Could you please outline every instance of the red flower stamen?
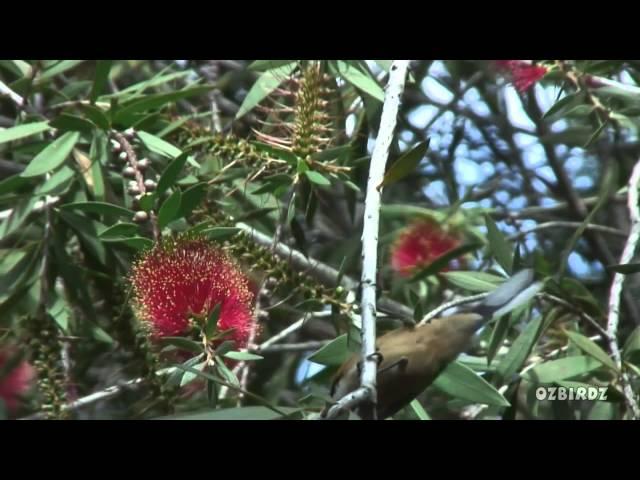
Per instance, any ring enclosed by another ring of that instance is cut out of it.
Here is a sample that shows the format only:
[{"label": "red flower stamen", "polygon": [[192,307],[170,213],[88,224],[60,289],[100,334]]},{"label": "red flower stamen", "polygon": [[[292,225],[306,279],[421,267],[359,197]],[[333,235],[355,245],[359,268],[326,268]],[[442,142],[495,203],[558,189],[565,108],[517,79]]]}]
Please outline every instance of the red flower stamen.
[{"label": "red flower stamen", "polygon": [[443,230],[432,220],[421,220],[406,228],[399,236],[392,246],[391,257],[392,268],[403,276],[409,276],[418,268],[424,268],[443,255],[459,246],[462,242],[458,237]]},{"label": "red flower stamen", "polygon": [[197,238],[184,238],[177,240],[164,241],[147,252],[134,264],[131,276],[139,317],[149,325],[155,337],[183,335],[190,327],[189,319],[195,317],[204,323],[216,305],[221,305],[217,327],[220,332],[233,329],[228,338],[236,341],[236,348],[245,348],[253,325],[252,296],[248,279],[224,251],[206,240]]},{"label": "red flower stamen", "polygon": [[518,91],[523,92],[527,90],[541,79],[548,71],[547,67],[537,65],[533,65],[521,60],[499,60],[494,62],[498,68],[509,72],[513,83],[515,87]]},{"label": "red flower stamen", "polygon": [[[0,399],[2,399],[9,413],[14,413],[17,409],[21,398],[30,389],[32,381],[35,377],[35,370],[28,362],[23,361],[10,371],[5,373],[0,380]],[[0,354],[0,371],[5,365],[11,359],[13,352],[3,350]]]}]

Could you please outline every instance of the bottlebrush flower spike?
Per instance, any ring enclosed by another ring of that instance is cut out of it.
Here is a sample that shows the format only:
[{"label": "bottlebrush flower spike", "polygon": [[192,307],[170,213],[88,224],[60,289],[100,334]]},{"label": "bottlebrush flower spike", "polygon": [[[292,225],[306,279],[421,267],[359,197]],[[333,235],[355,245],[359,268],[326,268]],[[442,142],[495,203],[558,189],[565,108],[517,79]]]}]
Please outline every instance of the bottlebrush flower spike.
[{"label": "bottlebrush flower spike", "polygon": [[[15,412],[20,402],[20,398],[30,389],[32,381],[35,377],[35,370],[27,361],[22,361],[10,371],[4,373],[0,379],[0,397],[4,402],[9,413]],[[4,368],[12,358],[13,352],[6,350],[0,352],[0,371],[4,371]]]},{"label": "bottlebrush flower spike", "polygon": [[426,219],[417,221],[408,227],[398,236],[391,249],[391,264],[393,269],[404,276],[409,276],[418,268],[424,268],[441,256],[461,245],[461,240],[456,235],[444,230],[435,221]]},{"label": "bottlebrush flower spike", "polygon": [[495,63],[498,68],[509,71],[513,83],[518,91],[524,92],[541,79],[548,71],[547,67],[537,65],[533,65],[521,60],[498,60]]},{"label": "bottlebrush flower spike", "polygon": [[131,277],[139,317],[151,327],[152,335],[157,337],[182,335],[190,328],[190,318],[200,319],[204,323],[216,305],[221,304],[218,326],[219,331],[234,329],[229,338],[236,342],[236,348],[246,347],[253,324],[252,294],[248,279],[226,253],[218,247],[204,239],[183,237],[176,240],[165,240],[144,254],[133,266]]}]

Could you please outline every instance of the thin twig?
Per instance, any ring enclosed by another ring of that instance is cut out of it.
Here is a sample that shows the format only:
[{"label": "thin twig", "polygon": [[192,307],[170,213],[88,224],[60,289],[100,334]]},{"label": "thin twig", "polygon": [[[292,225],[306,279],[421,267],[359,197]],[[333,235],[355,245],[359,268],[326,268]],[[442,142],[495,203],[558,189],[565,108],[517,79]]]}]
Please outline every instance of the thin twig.
[{"label": "thin twig", "polygon": [[456,92],[454,94],[453,98],[447,103],[439,106],[437,111],[431,120],[426,125],[423,130],[426,131],[433,125],[440,116],[454,107],[457,103],[464,95],[465,93],[479,83],[482,79],[485,72],[479,71],[472,75],[469,79],[465,86]]},{"label": "thin twig", "polygon": [[[567,210],[570,206],[568,202],[558,202],[553,205],[547,206],[526,207],[519,210],[501,211],[496,210],[488,214],[495,220],[501,220],[507,218],[517,219],[528,218],[532,218],[549,215]],[[599,199],[598,197],[588,197],[586,198],[581,198],[582,203],[587,207],[595,205]],[[622,202],[626,201],[626,195],[615,195],[611,197],[611,202]]]},{"label": "thin twig", "polygon": [[[580,228],[583,224],[580,222],[564,221],[549,221],[535,226],[527,230],[519,232],[508,237],[508,241],[514,241],[524,237],[529,234],[532,233],[547,229],[558,228]],[[626,238],[627,236],[624,231],[603,225],[593,224],[587,224],[585,228],[589,230],[599,231],[605,233]]]},{"label": "thin twig", "polygon": [[484,293],[480,293],[472,296],[459,298],[446,303],[440,305],[426,314],[421,320],[418,325],[422,325],[428,322],[450,308],[460,305],[476,302],[483,299],[489,295],[489,291]]},{"label": "thin twig", "polygon": [[[135,178],[141,195],[145,195],[147,189],[136,154],[130,143],[124,135],[116,131],[112,131],[111,134],[120,145],[127,156],[127,161],[135,171]],[[152,209],[149,213],[149,220],[151,223],[154,240],[158,242],[160,235],[157,219],[155,212]]]},{"label": "thin twig", "polygon": [[264,349],[269,347],[278,342],[299,329],[304,325],[306,319],[304,317],[287,327],[277,334],[272,336],[271,338],[254,348],[254,352],[260,352]]},{"label": "thin twig", "polygon": [[539,293],[538,297],[557,304],[562,306],[573,312],[577,313],[578,315],[592,325],[600,334],[604,338],[609,338],[608,332],[600,325],[599,325],[595,319],[571,303],[563,299],[547,293]]},{"label": "thin twig", "polygon": [[304,342],[283,344],[279,344],[264,348],[260,349],[261,354],[279,353],[288,352],[301,352],[319,349],[326,345],[330,340],[323,340],[319,341],[310,341]]},{"label": "thin twig", "polygon": [[[61,407],[62,411],[76,410],[94,403],[114,397],[123,391],[128,387],[142,383],[147,379],[142,377],[127,381],[120,385],[114,385],[102,390],[80,398],[73,402],[66,404]],[[33,420],[46,418],[46,414],[43,412],[39,412],[22,418],[22,420]],[[162,373],[171,373],[167,371]]]},{"label": "thin twig", "polygon": [[[625,401],[635,420],[640,419],[640,408],[634,394],[629,377],[623,366],[621,354],[617,339],[617,332],[619,323],[620,303],[625,275],[615,272],[610,291],[607,328],[610,349],[613,357],[620,371]],[[638,193],[640,186],[640,159],[634,166],[629,182],[628,197],[628,206],[631,225],[629,235],[620,259],[620,264],[629,264],[633,258],[640,236],[640,209]]]}]

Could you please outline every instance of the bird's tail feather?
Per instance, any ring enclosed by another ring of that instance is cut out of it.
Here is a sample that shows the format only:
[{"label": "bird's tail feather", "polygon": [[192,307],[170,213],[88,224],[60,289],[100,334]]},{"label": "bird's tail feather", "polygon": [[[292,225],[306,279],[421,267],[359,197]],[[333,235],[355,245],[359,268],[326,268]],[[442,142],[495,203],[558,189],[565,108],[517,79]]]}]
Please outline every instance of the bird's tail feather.
[{"label": "bird's tail feather", "polygon": [[526,269],[518,272],[488,295],[480,305],[474,310],[488,320],[496,316],[501,316],[511,311],[531,298],[541,289],[543,283],[535,282],[534,270],[530,269]]}]

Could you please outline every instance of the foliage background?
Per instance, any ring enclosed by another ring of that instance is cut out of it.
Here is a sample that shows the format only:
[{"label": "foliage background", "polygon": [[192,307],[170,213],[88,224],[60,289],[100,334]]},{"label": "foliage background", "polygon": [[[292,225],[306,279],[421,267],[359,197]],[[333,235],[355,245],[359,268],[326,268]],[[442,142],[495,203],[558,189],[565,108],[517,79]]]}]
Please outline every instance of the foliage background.
[{"label": "foliage background", "polygon": [[[38,370],[38,383],[19,414],[63,418],[274,418],[286,413],[301,419],[322,406],[331,372],[357,344],[349,316],[357,311],[357,289],[336,288],[339,279],[318,278],[290,259],[272,254],[271,238],[358,280],[364,192],[390,61],[311,62],[214,60],[202,61],[8,61],[0,61],[0,209],[0,335],[4,344],[17,344]],[[637,133],[640,102],[637,61],[543,61],[552,70],[531,89],[519,93],[492,61],[413,61],[389,163],[414,164],[402,156],[429,139],[428,150],[415,169],[400,168],[402,177],[384,188],[380,242],[379,296],[395,301],[390,312],[381,307],[381,331],[422,316],[445,301],[491,289],[512,264],[533,266],[546,283],[546,297],[483,330],[478,342],[397,418],[491,418],[620,419],[632,415],[622,398],[622,375],[599,328],[606,326],[611,279],[630,229],[626,187],[640,151]],[[154,234],[149,222],[135,224],[131,218],[139,207],[156,213],[164,236],[198,227],[240,260],[257,282],[269,277],[259,298],[260,344],[304,318],[302,327],[258,353],[262,356],[234,374],[218,367],[204,376],[177,370],[167,376],[157,373],[173,364],[141,333],[129,306],[128,272],[137,252],[151,245]],[[399,278],[389,267],[389,248],[402,228],[424,214],[455,225],[480,244],[462,272],[428,272],[418,281]],[[130,140],[139,158],[150,159],[148,178],[164,177],[164,191],[135,208],[110,138],[133,127],[137,135]],[[637,268],[628,266],[617,338],[633,390],[638,392],[640,357]],[[608,387],[609,401],[537,401],[533,390],[542,383],[560,386],[598,385]],[[66,403],[119,384],[118,392],[69,410]],[[241,222],[268,236],[261,246],[235,223]],[[221,385],[236,382],[258,398]],[[604,86],[589,81],[593,76],[615,82]],[[488,235],[487,223],[499,229]],[[278,414],[264,404],[281,407]]]}]

